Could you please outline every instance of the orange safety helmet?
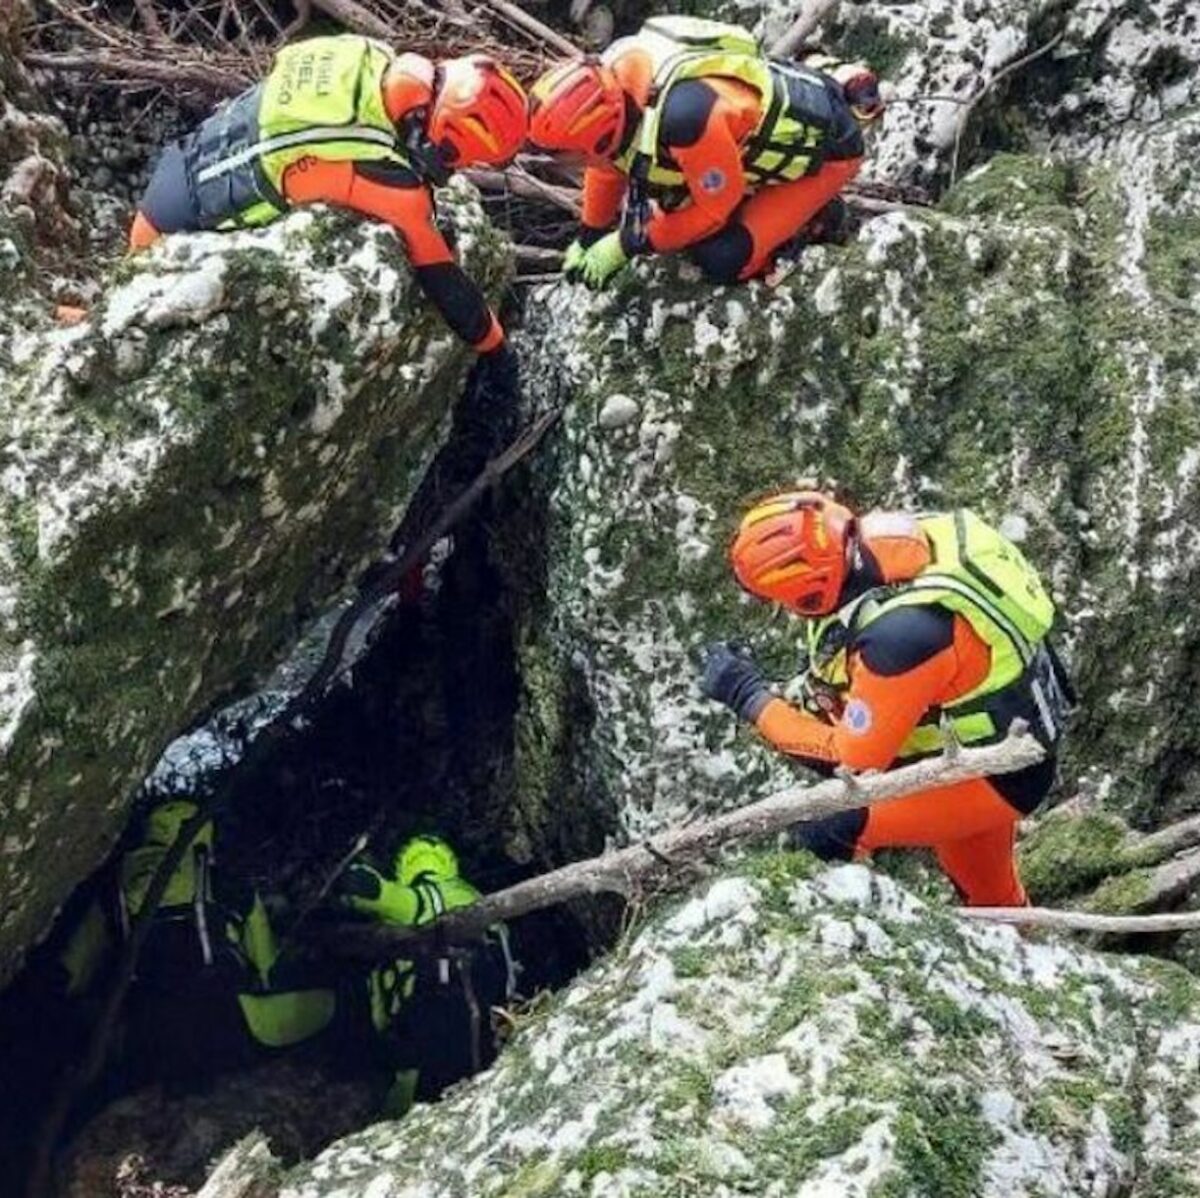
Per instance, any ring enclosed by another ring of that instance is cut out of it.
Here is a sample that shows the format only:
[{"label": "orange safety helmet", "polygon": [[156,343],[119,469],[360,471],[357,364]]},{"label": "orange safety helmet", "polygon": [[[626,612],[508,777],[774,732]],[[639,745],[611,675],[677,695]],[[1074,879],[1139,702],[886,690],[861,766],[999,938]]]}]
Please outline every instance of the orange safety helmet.
[{"label": "orange safety helmet", "polygon": [[775,601],[805,616],[829,614],[836,610],[847,575],[850,541],[855,519],[853,512],[826,495],[813,491],[784,492],[764,500],[745,514],[730,550],[730,559],[737,579],[746,590],[764,600]]},{"label": "orange safety helmet", "polygon": [[529,139],[536,147],[553,152],[577,152],[594,159],[612,158],[619,148],[624,131],[626,112],[625,95],[613,72],[593,59],[567,61],[543,75],[531,89]]},{"label": "orange safety helmet", "polygon": [[476,164],[503,166],[513,159],[523,143],[527,127],[527,97],[519,82],[495,60],[481,53],[448,60],[440,64],[427,130],[430,141],[436,146],[448,166],[461,167]]}]

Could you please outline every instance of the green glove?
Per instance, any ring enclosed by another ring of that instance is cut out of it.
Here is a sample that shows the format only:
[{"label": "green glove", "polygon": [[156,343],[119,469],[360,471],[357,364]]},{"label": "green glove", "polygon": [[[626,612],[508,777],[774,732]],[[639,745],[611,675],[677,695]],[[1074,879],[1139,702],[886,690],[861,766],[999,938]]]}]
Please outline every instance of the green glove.
[{"label": "green glove", "polygon": [[619,232],[613,232],[606,235],[586,250],[580,271],[583,281],[590,289],[599,290],[605,287],[609,281],[629,260],[622,246]]},{"label": "green glove", "polygon": [[584,261],[587,253],[586,246],[577,238],[569,246],[564,254],[562,266],[563,277],[569,281],[575,281],[580,278]]},{"label": "green glove", "polygon": [[349,866],[339,879],[339,891],[343,902],[353,910],[372,915],[382,922],[411,927],[416,921],[420,903],[417,892],[412,888],[387,877],[369,865],[359,862]]}]

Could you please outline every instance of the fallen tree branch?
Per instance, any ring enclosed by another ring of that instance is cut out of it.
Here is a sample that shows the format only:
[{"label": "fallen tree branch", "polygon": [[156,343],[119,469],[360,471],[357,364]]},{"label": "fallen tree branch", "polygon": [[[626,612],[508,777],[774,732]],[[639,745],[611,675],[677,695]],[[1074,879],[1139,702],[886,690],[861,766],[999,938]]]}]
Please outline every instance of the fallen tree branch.
[{"label": "fallen tree branch", "polygon": [[1140,837],[1122,850],[1122,860],[1133,866],[1157,864],[1163,860],[1187,849],[1200,845],[1200,816],[1192,816]]},{"label": "fallen tree branch", "polygon": [[394,40],[396,33],[394,28],[368,9],[353,0],[312,0],[312,5],[351,30],[389,42]]},{"label": "fallen tree branch", "polygon": [[1062,41],[1067,31],[1063,29],[1041,46],[1012,62],[992,76],[976,94],[963,106],[956,128],[951,163],[950,184],[954,184],[957,178],[961,142],[971,116],[976,106],[1000,82],[1016,71],[1032,63],[1046,54]]},{"label": "fallen tree branch", "polygon": [[482,0],[483,4],[499,15],[511,24],[558,53],[571,58],[582,57],[583,52],[568,39],[507,0]]},{"label": "fallen tree branch", "polygon": [[503,193],[546,202],[569,213],[574,217],[579,217],[582,211],[581,192],[577,189],[547,183],[524,171],[514,167],[506,171],[474,168],[463,171],[464,176],[483,192]]},{"label": "fallen tree branch", "polygon": [[960,751],[954,761],[940,756],[887,772],[858,775],[851,780],[835,779],[812,786],[793,786],[733,812],[666,832],[646,842],[571,864],[494,893],[419,928],[340,923],[311,931],[311,937],[335,954],[363,960],[385,960],[424,944],[468,943],[485,934],[492,925],[571,900],[607,893],[630,898],[651,879],[660,878],[676,867],[686,867],[729,844],[782,831],[796,823],[894,799],[935,786],[944,786],[975,777],[1013,772],[1041,761],[1044,752],[1032,737],[1015,731],[1002,744]]},{"label": "fallen tree branch", "polygon": [[1200,929],[1200,911],[1150,915],[1108,915],[1040,907],[1010,908],[962,907],[956,913],[964,918],[980,921],[1034,927],[1043,927],[1056,930],[1090,932],[1112,935],[1127,935],[1151,933],[1178,932]]},{"label": "fallen tree branch", "polygon": [[236,95],[252,82],[252,77],[231,72],[214,65],[195,65],[176,62],[166,62],[119,52],[96,49],[86,54],[63,53],[48,51],[28,51],[21,56],[28,65],[56,72],[116,75],[125,78],[175,86],[185,85],[217,98]]},{"label": "fallen tree branch", "polygon": [[426,558],[431,548],[465,517],[483,495],[536,448],[560,414],[557,409],[545,414],[499,455],[489,461],[477,477],[398,558],[375,578],[338,620],[317,670],[271,722],[261,729],[236,767],[196,807],[196,813],[183,824],[152,876],[117,961],[113,978],[79,1062],[64,1078],[36,1133],[25,1198],[47,1198],[51,1191],[54,1154],[74,1108],[101,1073],[142,950],[169,882],[201,828],[232,798],[235,781],[264,763],[272,746],[292,728],[294,722],[317,702],[330,682],[337,678],[345,645],[359,617]]},{"label": "fallen tree branch", "polygon": [[768,49],[769,56],[773,58],[789,58],[806,42],[818,25],[837,8],[839,0],[806,0],[801,12],[790,27]]}]

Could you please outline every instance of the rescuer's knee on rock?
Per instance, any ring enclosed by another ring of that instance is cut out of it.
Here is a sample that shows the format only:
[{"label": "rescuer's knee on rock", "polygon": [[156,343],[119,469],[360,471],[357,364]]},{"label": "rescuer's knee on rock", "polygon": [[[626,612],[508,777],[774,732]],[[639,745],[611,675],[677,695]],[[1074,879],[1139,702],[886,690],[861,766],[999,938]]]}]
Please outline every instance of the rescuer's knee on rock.
[{"label": "rescuer's knee on rock", "polygon": [[717,283],[733,283],[738,281],[740,274],[753,255],[754,248],[752,236],[745,226],[735,220],[717,233],[693,246],[690,251],[690,256],[710,281]]}]

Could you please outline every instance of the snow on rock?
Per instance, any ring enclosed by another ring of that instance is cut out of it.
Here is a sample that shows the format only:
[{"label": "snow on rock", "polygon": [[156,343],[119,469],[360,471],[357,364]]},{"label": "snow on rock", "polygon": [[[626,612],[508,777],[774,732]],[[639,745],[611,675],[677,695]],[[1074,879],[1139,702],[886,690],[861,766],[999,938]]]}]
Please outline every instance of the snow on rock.
[{"label": "snow on rock", "polygon": [[[785,854],[751,858],[676,910],[658,913],[636,939],[582,976],[504,1050],[495,1066],[433,1106],[419,1107],[400,1124],[380,1124],[335,1145],[283,1181],[279,1198],[363,1198],[376,1193],[441,1198],[574,1194],[646,1196],[681,1192],[724,1198],[749,1192],[771,1198],[859,1198],[887,1194],[970,1194],[982,1198],[1063,1198],[1086,1193],[1187,1193],[1200,1159],[1200,988],[1190,974],[1159,963],[1094,954],[1058,943],[1031,945],[1013,930],[970,924],[858,866],[814,874],[808,857]],[[668,978],[674,1019],[688,1033],[659,1039],[652,1023],[630,1021],[630,1012],[658,1006]],[[731,893],[748,919],[745,939],[731,944],[723,937]],[[859,937],[833,945],[818,934],[821,919],[861,929]],[[865,950],[867,928],[889,947],[881,956]]]},{"label": "snow on rock", "polygon": [[[102,858],[121,829],[128,798],[168,741],[228,693],[270,673],[305,628],[385,545],[448,427],[446,416],[468,356],[416,288],[394,231],[307,209],[261,231],[172,237],[124,264],[87,322],[71,331],[0,329],[0,799],[0,843],[21,849],[0,854],[0,983],[70,891]],[[442,207],[469,249],[466,268],[493,289],[507,270],[507,252],[469,188],[444,191]],[[217,744],[188,747],[213,757]]]}]

